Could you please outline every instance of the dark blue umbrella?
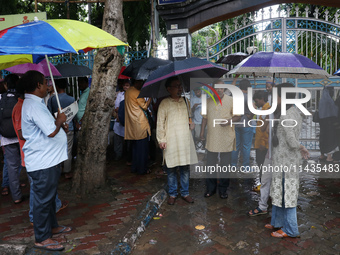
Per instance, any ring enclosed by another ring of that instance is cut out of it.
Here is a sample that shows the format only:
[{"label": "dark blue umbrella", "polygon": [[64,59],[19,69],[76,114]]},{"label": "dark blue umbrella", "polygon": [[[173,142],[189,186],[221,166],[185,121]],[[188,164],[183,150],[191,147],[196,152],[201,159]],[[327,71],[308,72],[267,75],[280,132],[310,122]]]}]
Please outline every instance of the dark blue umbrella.
[{"label": "dark blue umbrella", "polygon": [[182,82],[183,88],[188,92],[190,88],[190,78],[220,78],[224,74],[228,72],[228,70],[218,65],[208,61],[197,58],[189,58],[184,60],[178,61],[174,61],[173,63],[160,67],[153,72],[152,72],[142,88],[139,97],[149,97],[158,98],[163,97],[169,95],[165,87],[165,83],[168,78],[175,76],[179,76]]}]

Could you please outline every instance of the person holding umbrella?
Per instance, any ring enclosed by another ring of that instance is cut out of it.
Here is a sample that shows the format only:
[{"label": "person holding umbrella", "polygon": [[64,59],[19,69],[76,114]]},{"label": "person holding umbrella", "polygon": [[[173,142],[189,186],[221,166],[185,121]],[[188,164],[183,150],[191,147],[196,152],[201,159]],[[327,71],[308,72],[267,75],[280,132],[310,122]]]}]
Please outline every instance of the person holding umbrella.
[{"label": "person holding umbrella", "polygon": [[48,110],[43,100],[47,92],[47,87],[46,80],[40,72],[34,71],[30,71],[25,74],[23,78],[26,82],[26,90],[25,99],[22,108],[22,136],[26,141],[23,150],[25,157],[25,162],[28,175],[33,179],[33,190],[35,194],[33,205],[34,228],[35,238],[35,248],[56,251],[64,250],[64,247],[51,238],[53,234],[57,234],[69,232],[72,228],[59,225],[56,218],[55,198],[57,193],[58,182],[61,172],[59,164],[67,159],[67,139],[66,134],[63,129],[67,131],[66,116],[63,112],[58,114],[55,120]]},{"label": "person holding umbrella", "polygon": [[157,139],[159,146],[163,151],[163,157],[168,175],[167,177],[169,189],[169,198],[167,202],[170,205],[174,205],[177,195],[177,167],[180,171],[180,179],[181,187],[180,191],[182,199],[189,203],[193,203],[194,202],[193,198],[189,196],[189,178],[190,174],[189,165],[197,163],[197,157],[192,135],[190,129],[194,129],[194,124],[189,122],[188,108],[184,98],[181,97],[182,91],[181,83],[178,77],[175,76],[170,78],[166,81],[165,86],[170,96],[164,99],[159,106],[157,118]]},{"label": "person holding umbrella", "polygon": [[[269,229],[280,228],[279,230],[271,233],[272,236],[277,238],[290,237],[298,237],[299,235],[296,209],[299,191],[299,172],[294,170],[300,165],[301,156],[306,159],[309,157],[309,152],[299,141],[300,133],[302,125],[302,117],[297,108],[292,105],[287,105],[287,110],[286,115],[281,115],[281,102],[282,88],[295,87],[289,83],[284,83],[277,86],[278,90],[278,107],[275,113],[275,119],[279,119],[280,121],[275,122],[273,130],[272,145],[273,152],[272,159],[273,166],[281,167],[281,169],[290,168],[292,171],[273,171],[272,176],[272,183],[270,193],[272,200],[272,214],[271,223],[264,226]],[[295,93],[286,93],[286,99],[295,99]],[[284,120],[287,126],[280,125]]]},{"label": "person holding umbrella", "polygon": [[134,80],[132,85],[125,93],[125,140],[131,140],[132,154],[132,165],[131,172],[141,174],[147,174],[151,172],[148,168],[149,144],[149,138],[151,135],[151,131],[146,112],[151,102],[151,97],[147,101],[143,98],[138,98],[141,89],[143,85],[143,80]]}]

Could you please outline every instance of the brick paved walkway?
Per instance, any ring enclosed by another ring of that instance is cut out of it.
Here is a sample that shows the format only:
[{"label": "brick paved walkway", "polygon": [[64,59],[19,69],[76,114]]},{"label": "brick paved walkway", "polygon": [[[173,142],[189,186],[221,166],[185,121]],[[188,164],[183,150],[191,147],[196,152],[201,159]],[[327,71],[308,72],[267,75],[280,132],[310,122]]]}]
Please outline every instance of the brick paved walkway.
[{"label": "brick paved walkway", "polygon": [[[58,221],[60,225],[72,226],[73,231],[65,234],[56,235],[55,239],[65,246],[65,251],[69,251],[73,254],[108,254],[125,234],[140,211],[151,196],[154,193],[161,187],[157,175],[153,174],[141,176],[131,174],[129,169],[122,160],[119,162],[110,162],[107,168],[108,179],[111,184],[109,189],[98,191],[98,194],[92,195],[85,199],[80,199],[70,194],[71,182],[61,177],[58,193],[61,199],[70,201],[68,207],[57,214]],[[29,208],[28,199],[20,204],[16,205],[12,202],[10,194],[9,196],[0,197],[0,244],[21,244],[28,245],[28,254],[45,254],[45,253],[32,248],[34,243],[34,233],[33,228],[29,223],[28,212]],[[22,190],[27,199],[29,195],[29,185]],[[22,173],[21,176],[24,181],[26,173]]]}]

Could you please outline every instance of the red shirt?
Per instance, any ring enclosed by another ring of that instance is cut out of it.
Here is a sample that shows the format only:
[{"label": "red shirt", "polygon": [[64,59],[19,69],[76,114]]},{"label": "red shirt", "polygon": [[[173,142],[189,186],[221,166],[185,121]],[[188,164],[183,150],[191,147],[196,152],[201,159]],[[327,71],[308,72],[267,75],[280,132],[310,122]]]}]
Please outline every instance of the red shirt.
[{"label": "red shirt", "polygon": [[23,166],[25,166],[24,158],[24,154],[22,150],[23,147],[25,143],[25,140],[22,140],[19,138],[18,131],[21,130],[21,112],[24,99],[19,98],[17,103],[14,107],[12,113],[12,119],[14,128],[19,141],[22,165]]}]

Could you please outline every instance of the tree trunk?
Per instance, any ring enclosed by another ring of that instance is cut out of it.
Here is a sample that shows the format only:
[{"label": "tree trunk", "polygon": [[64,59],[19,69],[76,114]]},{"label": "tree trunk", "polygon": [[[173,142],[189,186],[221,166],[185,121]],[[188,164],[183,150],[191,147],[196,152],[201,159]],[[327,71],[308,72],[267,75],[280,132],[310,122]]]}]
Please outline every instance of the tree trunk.
[{"label": "tree trunk", "polygon": [[[77,163],[73,180],[73,191],[80,195],[84,195],[88,193],[92,193],[94,189],[101,187],[105,185],[106,173],[106,151],[108,143],[108,134],[111,115],[114,109],[114,98],[116,91],[117,77],[122,66],[124,57],[118,53],[116,46],[107,48],[99,49],[94,62],[90,92],[78,139]],[[123,0],[106,0],[103,21],[103,29],[121,40],[126,42],[126,35],[122,11],[123,5]]]}]

